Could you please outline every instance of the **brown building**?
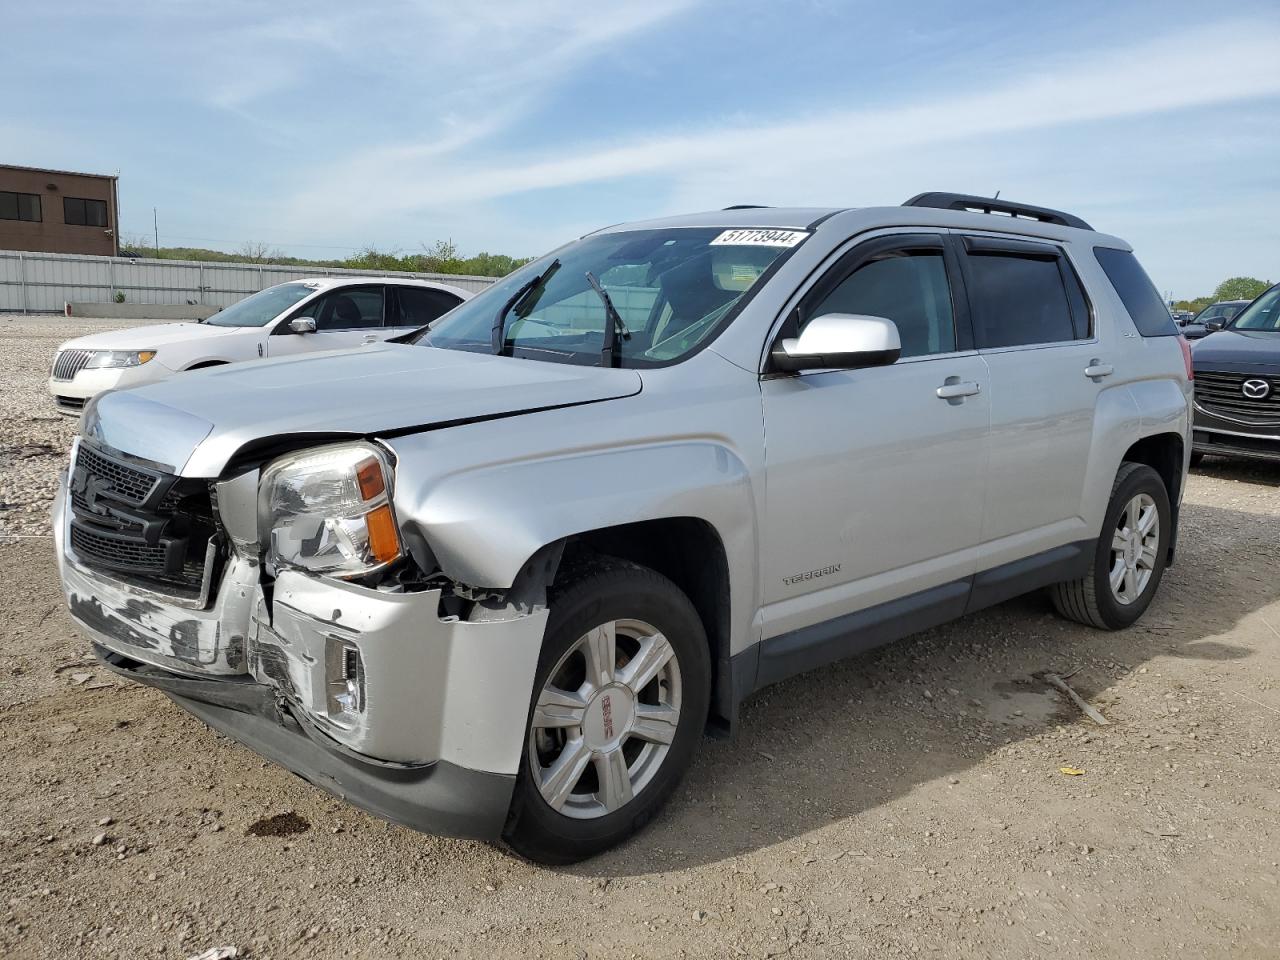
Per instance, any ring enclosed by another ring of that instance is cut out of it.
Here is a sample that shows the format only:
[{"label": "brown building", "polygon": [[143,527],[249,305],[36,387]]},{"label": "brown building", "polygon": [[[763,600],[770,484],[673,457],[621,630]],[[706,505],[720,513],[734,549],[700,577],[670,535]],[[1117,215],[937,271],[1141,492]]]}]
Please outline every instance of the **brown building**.
[{"label": "brown building", "polygon": [[0,249],[22,251],[88,254],[114,256],[119,251],[117,177],[6,165],[0,165]]}]

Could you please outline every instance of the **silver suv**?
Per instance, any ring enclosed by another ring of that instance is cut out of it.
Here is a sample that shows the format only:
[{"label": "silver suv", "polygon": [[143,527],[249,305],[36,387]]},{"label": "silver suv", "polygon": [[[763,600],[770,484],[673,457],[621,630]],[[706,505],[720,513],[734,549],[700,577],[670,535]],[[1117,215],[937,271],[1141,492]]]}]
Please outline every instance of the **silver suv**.
[{"label": "silver suv", "polygon": [[95,398],[86,409],[55,518],[62,584],[72,613],[110,668],[164,692],[206,722],[318,785],[379,815],[433,833],[497,840],[541,863],[572,862],[613,846],[644,825],[671,794],[705,731],[732,731],[741,703],[760,688],[1025,592],[1047,587],[1061,614],[1104,630],[1128,627],[1149,605],[1172,554],[1189,449],[1189,355],[1157,293],[1125,243],[1059,211],[949,194],[924,194],[899,207],[839,210],[739,208],[604,228],[531,263],[412,335],[357,351],[228,367]]}]

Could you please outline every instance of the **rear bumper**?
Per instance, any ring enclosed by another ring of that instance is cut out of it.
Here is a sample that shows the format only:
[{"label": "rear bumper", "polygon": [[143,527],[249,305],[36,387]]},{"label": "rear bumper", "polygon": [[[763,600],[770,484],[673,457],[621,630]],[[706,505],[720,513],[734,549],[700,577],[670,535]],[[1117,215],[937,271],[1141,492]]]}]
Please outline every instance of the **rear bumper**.
[{"label": "rear bumper", "polygon": [[134,681],[158,689],[206,724],[328,792],[385,819],[431,834],[489,840],[500,837],[515,783],[514,775],[481,772],[444,761],[417,764],[380,762],[361,755],[331,739],[278,694],[272,686],[247,680],[187,678],[128,658],[95,644],[94,652],[109,670]]}]

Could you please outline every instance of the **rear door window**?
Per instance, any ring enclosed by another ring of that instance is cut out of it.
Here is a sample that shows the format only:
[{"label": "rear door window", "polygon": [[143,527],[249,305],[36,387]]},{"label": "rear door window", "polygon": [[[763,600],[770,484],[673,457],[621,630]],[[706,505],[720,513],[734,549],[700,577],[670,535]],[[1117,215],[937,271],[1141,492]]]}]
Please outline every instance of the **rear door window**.
[{"label": "rear door window", "polygon": [[[985,349],[1065,342],[1088,337],[1087,318],[1073,319],[1073,314],[1085,309],[1078,283],[1059,251],[1052,246],[1011,241],[988,241],[983,238],[965,238],[967,279],[977,348]],[[1067,285],[1068,278],[1076,287],[1077,300],[1074,311]]]},{"label": "rear door window", "polygon": [[461,298],[445,291],[425,287],[405,286],[396,286],[396,290],[399,303],[400,315],[398,325],[419,327],[432,322],[462,302]]},{"label": "rear door window", "polygon": [[1169,312],[1154,285],[1132,252],[1104,247],[1094,247],[1094,254],[1139,332],[1143,337],[1174,336],[1179,332]]}]

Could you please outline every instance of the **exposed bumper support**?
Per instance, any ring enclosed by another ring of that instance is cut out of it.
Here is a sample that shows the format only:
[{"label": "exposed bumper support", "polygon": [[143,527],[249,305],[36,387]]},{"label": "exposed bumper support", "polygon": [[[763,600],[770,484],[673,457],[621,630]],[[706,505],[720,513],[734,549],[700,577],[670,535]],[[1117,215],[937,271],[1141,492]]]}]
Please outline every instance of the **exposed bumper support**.
[{"label": "exposed bumper support", "polygon": [[343,747],[297,715],[270,686],[246,680],[206,680],[184,677],[123,657],[94,644],[95,655],[113,672],[161,691],[205,723],[328,792],[384,818],[424,832],[447,836],[491,840],[500,836],[514,787],[515,776],[477,771],[444,761],[425,764],[401,764],[371,761]]}]

